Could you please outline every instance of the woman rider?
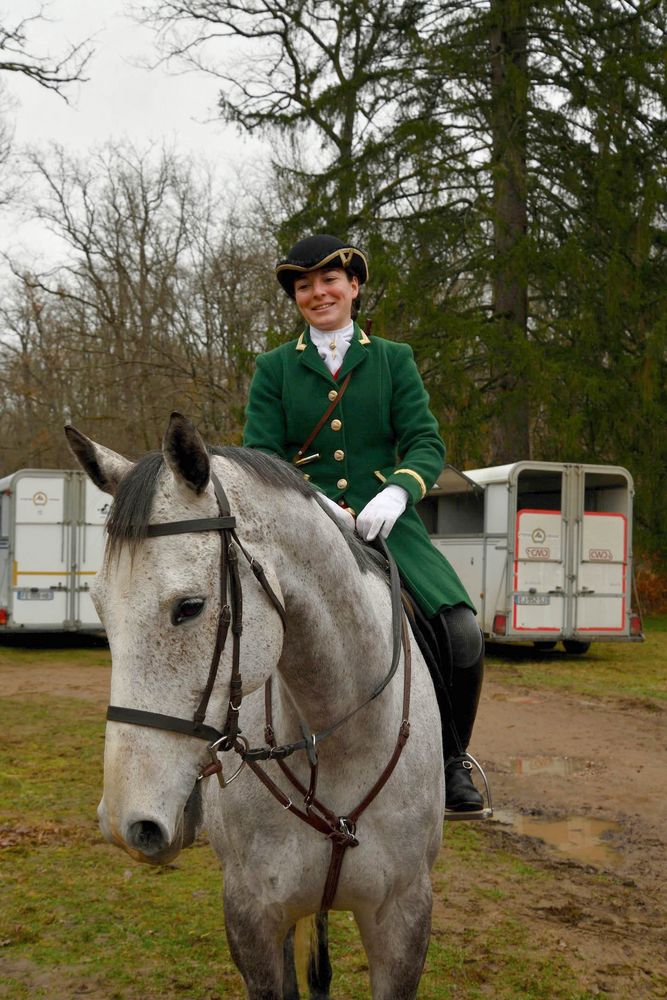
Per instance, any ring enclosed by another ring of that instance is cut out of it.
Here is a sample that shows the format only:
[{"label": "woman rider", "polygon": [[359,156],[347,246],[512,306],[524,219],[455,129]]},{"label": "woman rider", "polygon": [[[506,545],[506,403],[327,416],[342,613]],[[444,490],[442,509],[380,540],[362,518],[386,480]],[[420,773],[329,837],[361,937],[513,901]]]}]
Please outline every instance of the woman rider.
[{"label": "woman rider", "polygon": [[[445,449],[409,345],[366,335],[353,319],[360,287],[369,277],[364,253],[330,235],[314,235],[298,241],[276,268],[278,281],[297,306],[307,326],[298,338],[258,357],[247,406],[243,444],[294,462],[321,492],[340,521],[356,517],[356,532],[368,542],[381,534],[395,558],[404,583],[436,639],[439,663],[427,655],[441,711],[446,781],[446,808],[458,811],[481,810],[484,801],[471,780],[469,762],[462,756],[472,733],[483,677],[483,641],[471,601],[450,564],[434,547],[415,507],[442,471]],[[331,411],[307,447],[303,447],[329,407]]]}]

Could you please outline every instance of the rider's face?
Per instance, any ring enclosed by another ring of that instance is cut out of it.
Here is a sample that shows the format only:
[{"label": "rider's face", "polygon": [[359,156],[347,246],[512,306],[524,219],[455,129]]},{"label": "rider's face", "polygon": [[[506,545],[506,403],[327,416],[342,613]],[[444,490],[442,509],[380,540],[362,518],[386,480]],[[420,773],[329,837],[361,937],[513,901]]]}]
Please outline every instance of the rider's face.
[{"label": "rider's face", "polygon": [[327,331],[338,330],[348,325],[351,318],[352,303],[359,293],[359,283],[356,276],[349,276],[342,268],[334,268],[313,271],[298,276],[294,282],[295,301],[305,321],[316,328]]}]

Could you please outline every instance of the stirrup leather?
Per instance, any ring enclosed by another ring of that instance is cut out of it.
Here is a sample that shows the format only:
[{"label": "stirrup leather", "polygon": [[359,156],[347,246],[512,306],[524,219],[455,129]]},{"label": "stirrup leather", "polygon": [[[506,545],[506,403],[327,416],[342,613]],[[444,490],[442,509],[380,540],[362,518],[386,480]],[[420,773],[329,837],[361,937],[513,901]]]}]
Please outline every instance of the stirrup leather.
[{"label": "stirrup leather", "polygon": [[489,805],[477,810],[454,810],[445,808],[445,812],[444,817],[445,821],[474,821],[487,820],[493,817],[493,807],[490,787],[487,778],[483,769],[477,760],[470,753],[466,752],[451,759],[454,760],[461,760],[464,766],[471,770],[474,766],[481,776],[483,781],[486,800]]}]

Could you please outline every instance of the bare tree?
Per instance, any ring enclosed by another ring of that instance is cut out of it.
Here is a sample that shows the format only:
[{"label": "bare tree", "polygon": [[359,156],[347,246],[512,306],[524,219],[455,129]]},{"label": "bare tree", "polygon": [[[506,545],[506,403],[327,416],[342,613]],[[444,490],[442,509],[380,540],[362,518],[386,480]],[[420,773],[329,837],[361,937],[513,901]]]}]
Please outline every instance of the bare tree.
[{"label": "bare tree", "polygon": [[56,55],[40,52],[31,36],[32,29],[40,22],[48,20],[46,4],[40,4],[35,13],[12,21],[4,12],[0,13],[0,166],[3,175],[0,181],[0,205],[10,202],[15,194],[15,187],[10,176],[10,158],[12,149],[13,129],[11,123],[11,105],[6,82],[12,74],[24,77],[68,101],[68,89],[72,84],[85,81],[85,70],[93,51],[88,41],[67,45],[62,52]]},{"label": "bare tree", "polygon": [[44,452],[60,456],[59,437],[65,417],[91,426],[110,443],[132,455],[158,445],[166,414],[175,407],[192,415],[212,441],[238,442],[254,354],[265,346],[271,331],[284,325],[289,307],[271,275],[276,249],[258,219],[229,208],[189,163],[163,151],[138,152],[127,147],[100,152],[84,165],[57,149],[49,156],[33,155],[32,163],[44,186],[38,212],[45,224],[60,236],[66,249],[61,264],[45,274],[34,274],[14,262],[14,290],[0,311],[5,333],[0,351],[0,383],[4,391],[4,462],[43,461]]},{"label": "bare tree", "polygon": [[36,23],[47,19],[46,5],[40,5],[37,12],[12,23],[5,17],[0,25],[0,73],[18,73],[30,79],[40,86],[57,94],[67,101],[66,87],[70,84],[84,80],[84,71],[92,53],[89,43],[85,41],[68,45],[60,55],[42,54],[34,50],[30,37],[30,30]]}]

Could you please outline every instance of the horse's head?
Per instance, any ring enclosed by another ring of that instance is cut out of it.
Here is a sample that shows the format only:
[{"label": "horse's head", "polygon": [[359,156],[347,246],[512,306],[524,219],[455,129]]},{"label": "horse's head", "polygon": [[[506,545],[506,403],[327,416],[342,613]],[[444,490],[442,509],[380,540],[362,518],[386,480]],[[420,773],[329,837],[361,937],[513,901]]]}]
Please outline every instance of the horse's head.
[{"label": "horse's head", "polygon": [[[219,529],[201,530],[201,519],[221,518],[211,477],[211,458],[195,427],[179,414],[173,414],[164,438],[162,451],[145,456],[135,464],[90,440],[73,428],[66,428],[69,444],[81,465],[96,485],[114,497],[108,525],[108,540],[103,565],[94,582],[93,597],[109,641],[112,656],[111,705],[150,715],[154,724],[142,725],[140,718],[108,722],[105,745],[104,792],[98,813],[103,834],[138,860],[166,864],[194,839],[200,814],[197,777],[210,759],[204,740],[155,724],[155,719],[192,720],[207,687],[216,639],[220,639],[221,541],[225,537]],[[242,560],[244,636],[240,662],[245,693],[261,686],[280,656],[283,629],[278,616]],[[203,725],[221,730],[228,712],[232,658],[231,641],[225,644],[205,710]],[[157,534],[151,526],[181,521],[199,522],[180,533]],[[238,486],[231,491],[235,506],[240,496]],[[243,510],[231,511],[243,518]]]}]

